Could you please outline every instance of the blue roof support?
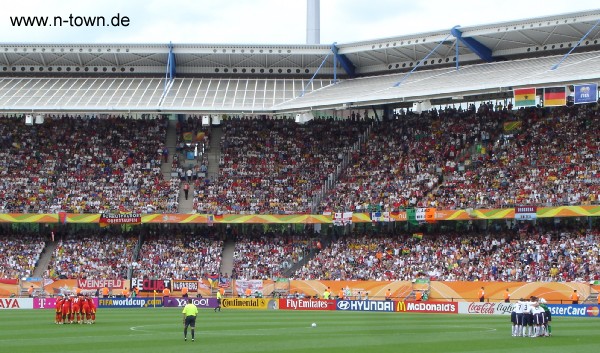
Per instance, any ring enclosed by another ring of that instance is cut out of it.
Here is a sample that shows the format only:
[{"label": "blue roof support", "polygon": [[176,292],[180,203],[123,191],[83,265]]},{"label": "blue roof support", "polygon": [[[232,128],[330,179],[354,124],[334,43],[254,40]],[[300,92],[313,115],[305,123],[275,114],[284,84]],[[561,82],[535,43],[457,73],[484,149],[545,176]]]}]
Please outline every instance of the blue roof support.
[{"label": "blue roof support", "polygon": [[355,68],[354,64],[343,54],[339,54],[338,51],[338,47],[336,46],[337,42],[333,42],[331,46],[331,49],[335,57],[339,62],[342,68],[343,68],[350,78],[352,78],[356,77]]},{"label": "blue roof support", "polygon": [[167,91],[169,86],[173,81],[175,77],[176,73],[175,54],[174,56],[173,49],[173,44],[170,42],[168,46],[169,50],[166,67],[165,79],[165,83],[163,92],[163,96]]},{"label": "blue roof support", "polygon": [[451,34],[455,37],[460,41],[483,60],[487,62],[491,62],[495,60],[492,56],[492,51],[487,47],[478,41],[470,37],[462,37],[462,32],[457,28],[460,26],[456,26],[451,29]]},{"label": "blue roof support", "polygon": [[322,67],[331,53],[328,53],[325,57],[320,65],[315,72],[311,78],[304,87],[301,92],[299,96],[299,97],[303,97],[308,86],[311,85],[314,80],[314,79],[319,72]]},{"label": "blue roof support", "polygon": [[171,41],[168,46],[169,50],[167,60],[165,78],[165,82],[163,92],[159,101],[159,106],[161,105],[163,100],[170,89],[174,81],[176,75],[176,71],[175,56],[173,52],[173,45]]},{"label": "blue roof support", "polygon": [[333,57],[333,82],[336,83],[337,83],[337,59],[335,55]]},{"label": "blue roof support", "polygon": [[174,79],[176,75],[176,67],[175,56],[173,52],[173,46],[171,42],[169,44],[169,51],[167,65],[167,70],[169,77],[170,81]]},{"label": "blue roof support", "polygon": [[571,50],[563,56],[559,62],[552,66],[550,70],[556,70],[560,65],[581,43],[600,23],[600,20],[598,20],[587,33],[585,33],[575,46],[573,46]]},{"label": "blue roof support", "polygon": [[457,39],[455,42],[455,49],[456,67],[457,72],[459,69],[459,42]]},{"label": "blue roof support", "polygon": [[448,34],[445,38],[436,45],[423,59],[418,61],[417,65],[414,66],[412,70],[407,73],[402,79],[394,84],[393,87],[399,87],[416,69],[421,66],[423,62],[427,60],[452,34]]}]

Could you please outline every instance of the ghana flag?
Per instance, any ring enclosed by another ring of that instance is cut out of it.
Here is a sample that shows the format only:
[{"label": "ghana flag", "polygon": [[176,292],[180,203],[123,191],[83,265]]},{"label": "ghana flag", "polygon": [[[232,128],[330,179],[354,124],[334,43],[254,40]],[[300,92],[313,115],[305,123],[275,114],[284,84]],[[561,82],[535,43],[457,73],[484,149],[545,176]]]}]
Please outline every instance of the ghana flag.
[{"label": "ghana flag", "polygon": [[562,106],[566,105],[566,89],[563,85],[562,87],[548,87],[544,88],[544,106]]},{"label": "ghana flag", "polygon": [[514,89],[513,91],[515,102],[515,107],[519,107],[536,106],[536,87],[531,87],[530,88]]}]

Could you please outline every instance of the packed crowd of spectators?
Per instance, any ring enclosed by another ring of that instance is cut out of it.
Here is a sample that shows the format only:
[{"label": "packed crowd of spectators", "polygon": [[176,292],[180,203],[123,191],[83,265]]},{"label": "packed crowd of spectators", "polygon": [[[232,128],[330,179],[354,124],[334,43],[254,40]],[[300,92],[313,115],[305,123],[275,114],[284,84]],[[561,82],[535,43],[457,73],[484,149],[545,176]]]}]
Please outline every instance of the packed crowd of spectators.
[{"label": "packed crowd of spectators", "polygon": [[64,235],[57,236],[58,243],[49,265],[49,275],[53,278],[77,279],[82,278],[103,279],[121,279],[128,278],[128,271],[139,236],[139,232],[122,232],[120,228],[107,227],[106,228],[74,230]]},{"label": "packed crowd of spectators", "polygon": [[234,257],[234,265],[232,273],[232,278],[237,279],[273,279],[279,277],[283,277],[285,271],[291,268],[293,264],[297,263],[307,256],[313,244],[318,237],[311,232],[295,233],[291,234],[284,232],[280,232],[251,230],[243,234],[238,235],[236,239]]},{"label": "packed crowd of spectators", "polygon": [[458,165],[463,161],[464,152],[476,143],[489,140],[491,130],[495,129],[506,112],[485,109],[476,112],[474,108],[463,110],[449,107],[443,110],[434,109],[420,114],[404,112],[393,119],[375,124],[368,140],[359,152],[354,153],[352,161],[346,169],[333,191],[328,194],[321,204],[321,210],[365,212],[378,211],[395,211],[408,207],[425,207],[432,191],[441,181],[443,173],[450,173],[458,169]]},{"label": "packed crowd of spectators", "polygon": [[563,228],[524,226],[520,229],[509,229],[487,232],[483,231],[426,233],[421,240],[409,234],[395,233],[380,233],[375,235],[355,234],[337,239],[295,273],[294,279],[345,280],[410,280],[423,276],[442,281],[583,281],[598,280],[600,275],[599,249],[600,235],[598,229]]},{"label": "packed crowd of spectators", "polygon": [[491,133],[496,137],[484,143],[482,148],[473,154],[471,166],[462,171],[455,171],[447,175],[442,186],[436,194],[431,204],[441,208],[494,208],[513,207],[517,205],[530,205],[551,206],[592,204],[598,202],[600,195],[600,140],[597,135],[600,130],[600,112],[597,105],[580,105],[553,109],[530,108],[517,111],[517,117],[522,126],[514,131],[502,131],[501,126]]},{"label": "packed crowd of spectators", "polygon": [[[600,280],[600,230],[586,224],[571,222],[567,225],[551,222],[532,223],[528,222],[497,222],[484,229],[470,228],[458,230],[422,231],[423,237],[388,227],[376,232],[361,232],[357,226],[352,234],[334,236],[333,240],[321,249],[318,235],[309,231],[297,233],[265,230],[261,227],[236,235],[232,279],[273,279],[281,276],[304,280],[411,280],[422,277],[443,281],[557,281],[562,282],[575,281],[586,282]],[[163,234],[160,227],[149,230],[124,232],[120,229],[108,227],[95,230],[87,228],[57,235],[57,245],[46,274],[53,278],[83,278],[106,279],[127,278],[131,268],[133,278],[164,279],[199,279],[220,273],[223,247],[222,235],[211,228],[188,229],[171,229]],[[0,254],[0,278],[19,278],[31,276],[46,243],[40,236],[26,232],[11,231],[0,236],[0,244],[3,250]],[[311,259],[293,274],[286,273],[293,265],[307,259]],[[137,254],[139,238],[143,242]],[[316,255],[312,257],[311,250],[316,250]]]},{"label": "packed crowd of spectators", "polygon": [[227,119],[222,122],[223,132],[219,175],[217,180],[206,179],[196,181],[194,206],[198,213],[254,213],[273,214],[310,213],[312,206],[312,199],[316,192],[320,191],[329,173],[335,172],[343,157],[370,123],[366,120],[351,121],[328,119],[315,119],[305,124],[299,124],[290,118],[244,117]]},{"label": "packed crowd of spectators", "polygon": [[0,279],[7,278],[16,278],[31,277],[45,246],[45,240],[38,234],[34,234],[30,232],[8,229],[4,227],[0,229]]},{"label": "packed crowd of spectators", "polygon": [[[298,125],[293,119],[258,117],[231,118],[223,121],[222,153],[219,175],[215,179],[205,176],[209,160],[205,157],[192,167],[190,178],[179,153],[171,166],[185,173],[179,178],[164,179],[160,168],[170,153],[164,144],[168,122],[163,116],[134,119],[118,116],[46,116],[44,124],[24,125],[22,116],[0,116],[0,213],[98,213],[102,212],[177,213],[181,180],[194,182],[194,210],[199,213],[288,214],[312,212],[314,197],[320,192],[329,175],[337,172],[342,158],[356,147],[360,136],[370,129],[369,136],[352,155],[350,163],[316,211],[395,211],[408,207],[437,207],[442,209],[597,204],[600,196],[600,111],[597,104],[552,109],[530,108],[513,111],[483,103],[478,109],[435,109],[419,114],[405,112],[388,120],[376,122],[369,119],[317,119]],[[420,274],[443,280],[495,280],[510,281],[589,280],[598,275],[598,231],[533,227],[487,232],[429,234],[421,241],[407,234],[358,235],[337,239],[294,276],[305,279],[411,279]],[[111,234],[110,230],[75,231],[61,238],[50,267],[53,276],[106,278],[125,277],[131,265],[136,277],[161,278],[197,278],[220,271],[222,243],[215,234],[195,234],[186,229],[167,234],[146,234],[138,259],[133,258],[137,236]],[[303,236],[253,232],[237,237],[233,277],[242,278],[274,278],[305,256],[308,239]],[[44,246],[40,239],[10,236],[2,239],[1,276],[30,276]],[[188,135],[203,148],[209,147],[211,132],[198,117],[191,117],[177,123],[178,152],[186,153]],[[517,127],[508,131],[504,123],[518,121]]]},{"label": "packed crowd of spectators", "polygon": [[220,238],[212,229],[196,230],[184,229],[170,230],[163,233],[159,229],[145,235],[137,258],[132,264],[134,278],[163,279],[173,278],[178,279],[197,279],[204,278],[213,273],[219,273],[221,265],[223,242]]},{"label": "packed crowd of spectators", "polygon": [[162,117],[143,117],[139,119],[108,115],[88,115],[80,116],[54,115],[46,116],[43,124],[25,125],[23,116],[0,116],[0,213],[55,213],[59,212],[84,213],[119,212],[152,213],[178,212],[179,180],[166,181],[161,172],[161,165],[164,157],[167,120]]},{"label": "packed crowd of spectators", "polygon": [[[418,114],[404,111],[390,119],[376,122],[372,119],[334,119],[318,118],[301,125],[289,118],[251,117],[226,118],[222,123],[221,159],[218,177],[209,177],[206,153],[196,162],[185,163],[190,148],[208,151],[212,129],[198,116],[189,116],[177,122],[177,151],[172,167],[179,177],[165,180],[160,165],[168,160],[169,152],[164,144],[168,120],[162,116],[137,119],[108,115],[47,115],[43,124],[24,125],[22,116],[0,116],[0,213],[95,213],[106,212],[177,213],[181,181],[193,183],[193,208],[198,213],[286,214],[331,211],[396,211],[407,207],[468,208],[499,208],[520,205],[573,205],[598,203],[600,195],[600,141],[596,133],[600,128],[600,111],[597,105],[581,105],[551,109],[535,108],[511,110],[485,102],[478,107],[434,109]],[[329,174],[341,175],[329,192],[321,195]],[[369,127],[369,137],[356,149],[358,139]],[[351,160],[346,168],[340,169],[341,160],[351,152]],[[520,123],[508,132],[504,124]]]}]

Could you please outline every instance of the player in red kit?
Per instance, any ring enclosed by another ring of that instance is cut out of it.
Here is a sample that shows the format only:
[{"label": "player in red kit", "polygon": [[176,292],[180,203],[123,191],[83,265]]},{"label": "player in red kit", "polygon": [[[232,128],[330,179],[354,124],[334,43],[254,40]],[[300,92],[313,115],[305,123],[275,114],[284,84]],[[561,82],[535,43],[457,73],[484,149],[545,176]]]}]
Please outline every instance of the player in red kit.
[{"label": "player in red kit", "polygon": [[74,315],[75,317],[74,307],[76,303],[76,298],[74,295],[70,295],[69,299],[70,301],[70,307],[69,322],[71,325],[74,321]]},{"label": "player in red kit", "polygon": [[62,315],[62,324],[69,323],[71,311],[71,302],[70,300],[66,295],[62,303],[62,307],[61,311]]},{"label": "player in red kit", "polygon": [[61,310],[62,312],[62,307],[63,299],[60,297],[58,297],[56,301],[55,308],[55,323],[57,324],[61,324],[62,322],[62,315]]},{"label": "player in red kit", "polygon": [[86,296],[82,299],[82,305],[81,303],[82,311],[82,317],[83,321],[87,324],[91,323],[91,316],[90,305],[89,300],[91,299]]},{"label": "player in red kit", "polygon": [[81,297],[77,296],[72,296],[72,303],[71,318],[71,322],[81,323]]},{"label": "player in red kit", "polygon": [[91,324],[94,324],[96,319],[96,307],[94,303],[92,297],[88,298],[88,303],[90,308]]}]

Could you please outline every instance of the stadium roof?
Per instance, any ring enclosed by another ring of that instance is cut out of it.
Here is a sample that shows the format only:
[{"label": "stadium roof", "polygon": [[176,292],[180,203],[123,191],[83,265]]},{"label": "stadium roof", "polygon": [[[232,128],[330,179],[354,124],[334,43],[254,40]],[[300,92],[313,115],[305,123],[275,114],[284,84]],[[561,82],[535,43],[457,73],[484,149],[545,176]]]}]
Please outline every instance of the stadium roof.
[{"label": "stadium roof", "polygon": [[[536,68],[536,60],[552,65],[577,44],[583,36],[588,34],[571,56],[582,53],[598,53],[600,49],[600,10],[588,11],[469,27],[457,27],[447,30],[343,44],[311,45],[149,44],[0,44],[0,110],[44,109],[49,110],[166,110],[271,111],[330,106],[344,102],[333,99],[334,93],[327,98],[314,99],[328,91],[340,92],[341,87],[355,87],[346,102],[366,104],[381,102],[398,102],[449,94],[459,95],[476,90],[487,91],[525,84],[571,82],[575,77],[538,74],[533,82],[522,82],[523,75],[506,75],[516,80],[505,79],[497,83],[479,76],[477,80],[488,83],[471,85],[462,78],[445,82],[447,75],[440,75],[455,66],[457,49],[459,66],[463,67],[475,65],[481,70],[494,66],[510,69],[505,63],[523,60]],[[385,88],[388,92],[379,96],[371,91],[366,99],[354,99],[358,95],[364,96],[364,90],[347,79],[358,78],[356,83],[391,82],[400,78],[418,65],[420,75],[436,75],[436,85],[449,86],[446,90],[408,94],[378,86],[375,93]],[[580,81],[600,78],[592,64],[588,73],[582,63],[576,73]],[[167,64],[174,62],[175,81],[168,85]],[[130,99],[110,99],[119,97],[119,90],[127,90]],[[68,98],[75,93],[86,98],[54,101],[60,97]],[[342,83],[328,87],[335,73]],[[287,93],[278,94],[278,90],[284,86]],[[314,74],[319,80],[308,83]],[[202,88],[208,90],[200,100]],[[585,60],[596,60],[593,54]]]}]

